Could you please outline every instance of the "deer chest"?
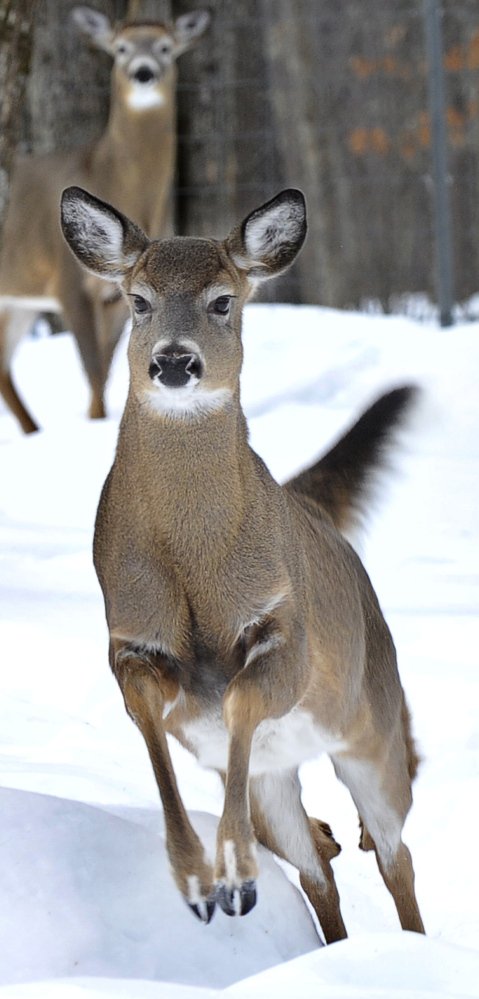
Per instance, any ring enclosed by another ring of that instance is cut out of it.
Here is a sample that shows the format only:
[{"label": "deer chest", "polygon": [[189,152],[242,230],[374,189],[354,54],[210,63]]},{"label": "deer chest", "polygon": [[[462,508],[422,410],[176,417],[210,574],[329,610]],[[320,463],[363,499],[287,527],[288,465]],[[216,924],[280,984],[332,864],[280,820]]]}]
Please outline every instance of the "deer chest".
[{"label": "deer chest", "polygon": [[[264,720],[257,728],[253,738],[250,762],[250,772],[252,776],[258,776],[264,773],[297,768],[300,764],[325,752],[331,754],[345,750],[347,744],[319,726],[310,712],[297,706],[281,718]],[[217,710],[184,723],[181,730],[185,743],[192,751],[202,765],[222,771],[227,771],[228,741],[228,734],[222,719],[221,711]]]}]

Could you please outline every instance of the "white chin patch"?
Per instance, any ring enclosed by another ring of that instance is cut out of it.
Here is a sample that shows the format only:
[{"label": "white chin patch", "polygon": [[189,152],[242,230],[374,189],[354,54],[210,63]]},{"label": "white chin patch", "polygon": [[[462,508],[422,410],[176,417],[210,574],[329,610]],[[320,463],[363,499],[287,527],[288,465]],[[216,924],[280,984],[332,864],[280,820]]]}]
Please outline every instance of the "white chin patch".
[{"label": "white chin patch", "polygon": [[139,111],[161,106],[165,104],[165,97],[162,89],[155,85],[147,84],[131,84],[128,93],[127,102],[130,109]]},{"label": "white chin patch", "polygon": [[145,390],[143,397],[148,406],[158,414],[174,418],[187,418],[209,414],[224,408],[231,396],[231,392],[227,389],[210,390],[198,388],[198,380],[193,377],[187,386],[176,388],[170,388],[157,383],[150,389]]}]

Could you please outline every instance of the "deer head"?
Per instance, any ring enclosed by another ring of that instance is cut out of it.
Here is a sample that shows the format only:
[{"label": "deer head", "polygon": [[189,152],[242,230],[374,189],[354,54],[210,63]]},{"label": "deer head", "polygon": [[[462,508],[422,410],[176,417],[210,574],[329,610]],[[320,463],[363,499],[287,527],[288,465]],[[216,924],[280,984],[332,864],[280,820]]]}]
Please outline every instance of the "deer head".
[{"label": "deer head", "polygon": [[113,26],[105,15],[87,6],[77,6],[72,11],[73,21],[94,46],[107,52],[114,60],[114,75],[116,84],[123,90],[128,104],[131,108],[139,110],[163,103],[162,85],[178,57],[195,43],[207,28],[210,18],[207,11],[195,11],[178,17],[171,27],[157,23],[128,23],[118,26]]},{"label": "deer head", "polygon": [[150,242],[141,230],[117,210],[79,188],[70,187],[62,195],[62,226],[64,235],[73,252],[84,266],[96,276],[118,282],[130,303],[133,325],[129,349],[131,386],[139,401],[162,414],[193,415],[223,406],[237,394],[242,359],[241,330],[242,308],[258,283],[284,271],[297,256],[306,236],[306,215],[303,195],[296,190],[287,189],[250,214],[222,242],[211,239],[180,237]]}]

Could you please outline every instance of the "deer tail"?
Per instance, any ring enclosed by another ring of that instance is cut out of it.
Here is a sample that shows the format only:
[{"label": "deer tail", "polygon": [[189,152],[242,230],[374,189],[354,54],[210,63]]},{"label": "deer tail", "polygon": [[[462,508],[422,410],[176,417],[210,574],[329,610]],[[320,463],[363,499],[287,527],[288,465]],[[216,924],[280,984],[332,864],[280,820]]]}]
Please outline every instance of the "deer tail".
[{"label": "deer tail", "polygon": [[403,386],[390,391],[375,401],[325,455],[314,464],[286,483],[286,488],[299,496],[315,501],[328,513],[339,530],[345,532],[358,524],[368,512],[377,473],[388,467],[395,433],[405,421],[420,391],[414,386]]}]

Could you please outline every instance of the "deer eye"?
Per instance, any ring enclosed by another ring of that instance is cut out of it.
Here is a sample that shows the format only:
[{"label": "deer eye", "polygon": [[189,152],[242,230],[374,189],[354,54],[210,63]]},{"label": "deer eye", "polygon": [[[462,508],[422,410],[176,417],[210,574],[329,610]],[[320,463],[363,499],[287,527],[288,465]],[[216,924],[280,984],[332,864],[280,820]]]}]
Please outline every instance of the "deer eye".
[{"label": "deer eye", "polygon": [[231,300],[233,296],[226,295],[222,295],[217,298],[212,304],[212,310],[215,314],[224,316],[228,315],[230,310]]},{"label": "deer eye", "polygon": [[139,315],[143,315],[151,311],[150,303],[146,299],[139,295],[132,295],[133,302],[133,306],[135,313]]},{"label": "deer eye", "polygon": [[117,55],[124,55],[127,53],[128,49],[127,45],[124,43],[118,43],[115,50]]}]

